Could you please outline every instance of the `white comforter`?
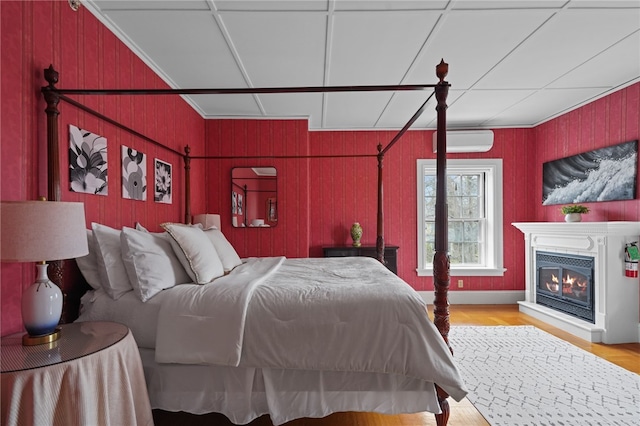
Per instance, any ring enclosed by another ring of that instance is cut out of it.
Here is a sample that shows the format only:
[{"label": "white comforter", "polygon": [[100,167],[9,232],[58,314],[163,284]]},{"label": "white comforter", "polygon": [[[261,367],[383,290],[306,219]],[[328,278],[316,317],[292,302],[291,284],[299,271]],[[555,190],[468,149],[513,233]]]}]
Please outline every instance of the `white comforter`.
[{"label": "white comforter", "polygon": [[164,300],[159,312],[156,347],[156,360],[161,363],[214,364],[233,366],[332,371],[355,371],[396,374],[436,383],[458,401],[465,396],[466,390],[448,349],[436,328],[428,318],[423,300],[410,286],[373,259],[359,257],[314,259],[252,258],[228,275],[204,286],[182,285],[171,289],[172,297]]}]

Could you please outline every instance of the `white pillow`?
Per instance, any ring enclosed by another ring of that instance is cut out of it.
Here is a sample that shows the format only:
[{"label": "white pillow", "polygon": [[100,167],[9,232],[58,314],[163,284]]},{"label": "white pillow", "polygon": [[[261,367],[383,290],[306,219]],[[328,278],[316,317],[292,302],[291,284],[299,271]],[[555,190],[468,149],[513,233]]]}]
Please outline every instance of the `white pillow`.
[{"label": "white pillow", "polygon": [[92,230],[88,229],[86,230],[89,253],[85,256],[79,257],[75,259],[79,269],[87,283],[95,290],[102,288],[98,265],[97,258],[97,248],[95,244],[95,239]]},{"label": "white pillow", "polygon": [[142,225],[138,222],[136,222],[135,227],[136,230],[141,231],[148,232],[147,228]]},{"label": "white pillow", "polygon": [[182,264],[194,283],[203,284],[210,282],[214,279],[224,275],[224,270],[220,259],[213,244],[205,234],[201,227],[172,223],[165,223],[161,225],[169,234],[173,238],[170,240],[173,249]]},{"label": "white pillow", "polygon": [[92,223],[93,234],[95,239],[95,243],[97,255],[97,263],[103,289],[112,298],[116,300],[124,294],[133,289],[128,277],[121,254],[120,231],[101,224]]},{"label": "white pillow", "polygon": [[189,276],[173,251],[169,235],[165,233],[159,234],[136,230],[128,227],[123,227],[120,238],[121,239],[122,257],[126,271],[133,287],[134,291],[141,300],[145,302],[164,289],[170,288],[176,285],[192,282]]},{"label": "white pillow", "polygon": [[213,244],[222,263],[224,271],[228,272],[242,263],[240,258],[234,248],[229,242],[221,231],[215,227],[203,231]]}]

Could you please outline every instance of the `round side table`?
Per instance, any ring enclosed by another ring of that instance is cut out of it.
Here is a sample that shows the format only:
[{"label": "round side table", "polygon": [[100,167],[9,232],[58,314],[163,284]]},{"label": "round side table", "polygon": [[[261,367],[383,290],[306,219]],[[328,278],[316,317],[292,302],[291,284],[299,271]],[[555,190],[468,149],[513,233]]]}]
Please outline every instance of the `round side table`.
[{"label": "round side table", "polygon": [[0,344],[2,425],[14,425],[124,424],[131,425],[152,425],[153,421],[139,352],[132,334],[126,326],[112,322],[80,322],[62,325],[60,338],[53,342],[31,346],[22,346],[22,333],[2,337]]}]

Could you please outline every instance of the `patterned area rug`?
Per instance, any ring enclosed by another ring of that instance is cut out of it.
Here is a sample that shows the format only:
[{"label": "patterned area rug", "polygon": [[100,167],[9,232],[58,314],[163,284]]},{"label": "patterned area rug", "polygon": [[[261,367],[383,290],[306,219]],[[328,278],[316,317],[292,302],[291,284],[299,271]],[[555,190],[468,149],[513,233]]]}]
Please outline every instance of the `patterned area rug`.
[{"label": "patterned area rug", "polygon": [[640,376],[596,356],[554,336],[532,326],[504,326],[500,327],[464,326],[453,326],[449,335],[451,345],[469,392],[468,398],[492,426],[535,426],[640,425]]}]

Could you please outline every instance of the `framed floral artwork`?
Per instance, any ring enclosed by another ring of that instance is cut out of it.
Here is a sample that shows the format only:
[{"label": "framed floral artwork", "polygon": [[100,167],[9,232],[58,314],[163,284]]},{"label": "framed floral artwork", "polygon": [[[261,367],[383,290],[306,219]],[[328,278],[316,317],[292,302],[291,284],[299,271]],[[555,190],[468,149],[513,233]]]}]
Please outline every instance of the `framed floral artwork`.
[{"label": "framed floral artwork", "polygon": [[147,196],[146,173],[146,155],[140,152],[123,145],[122,148],[122,188],[123,198],[145,201]]},{"label": "framed floral artwork", "polygon": [[154,161],[155,177],[155,182],[154,201],[161,203],[172,204],[172,165],[156,158]]},{"label": "framed floral artwork", "polygon": [[108,186],[107,147],[107,139],[86,130],[70,125],[69,128],[70,142],[69,155],[69,172],[70,190],[74,192],[85,193],[108,196]]}]

